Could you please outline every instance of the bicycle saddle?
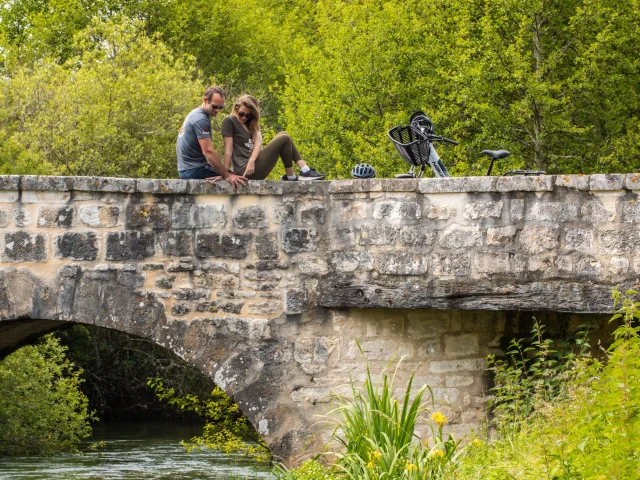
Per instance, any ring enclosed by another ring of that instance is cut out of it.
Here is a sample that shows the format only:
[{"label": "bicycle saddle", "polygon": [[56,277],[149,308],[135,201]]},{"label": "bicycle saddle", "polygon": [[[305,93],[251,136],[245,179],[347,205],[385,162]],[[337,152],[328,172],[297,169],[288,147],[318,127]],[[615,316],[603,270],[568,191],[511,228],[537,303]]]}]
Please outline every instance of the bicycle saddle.
[{"label": "bicycle saddle", "polygon": [[496,159],[506,158],[506,157],[510,156],[510,152],[506,150],[482,150],[481,154],[490,156],[491,157],[495,160]]}]

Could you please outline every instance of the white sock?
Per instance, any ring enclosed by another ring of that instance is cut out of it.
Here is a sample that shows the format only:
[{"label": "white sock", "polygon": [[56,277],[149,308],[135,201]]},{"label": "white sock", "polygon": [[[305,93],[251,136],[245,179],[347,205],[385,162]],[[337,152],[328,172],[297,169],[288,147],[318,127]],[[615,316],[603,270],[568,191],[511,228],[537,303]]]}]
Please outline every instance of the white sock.
[{"label": "white sock", "polygon": [[309,171],[311,169],[306,165],[302,167],[300,168],[302,169],[300,169],[302,173],[305,173]]},{"label": "white sock", "polygon": [[296,175],[291,176],[287,175],[287,179],[290,181],[292,181],[296,180],[297,176],[296,178]]}]

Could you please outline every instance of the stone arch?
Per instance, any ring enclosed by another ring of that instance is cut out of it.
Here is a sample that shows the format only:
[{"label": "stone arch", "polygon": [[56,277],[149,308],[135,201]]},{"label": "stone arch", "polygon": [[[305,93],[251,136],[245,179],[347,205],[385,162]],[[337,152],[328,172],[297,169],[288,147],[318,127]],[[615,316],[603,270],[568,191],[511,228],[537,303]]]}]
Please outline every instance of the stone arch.
[{"label": "stone arch", "polygon": [[282,387],[289,385],[291,370],[286,366],[292,357],[291,347],[271,335],[269,321],[253,323],[246,319],[205,318],[188,322],[174,321],[166,315],[163,301],[156,294],[135,289],[140,272],[134,269],[115,269],[91,270],[69,265],[63,267],[51,281],[25,267],[0,269],[0,359],[42,335],[70,324],[86,324],[113,329],[129,334],[149,339],[175,353],[213,380],[236,402],[274,454],[286,460],[299,453],[299,446],[313,444],[313,436],[295,408],[283,399]]}]

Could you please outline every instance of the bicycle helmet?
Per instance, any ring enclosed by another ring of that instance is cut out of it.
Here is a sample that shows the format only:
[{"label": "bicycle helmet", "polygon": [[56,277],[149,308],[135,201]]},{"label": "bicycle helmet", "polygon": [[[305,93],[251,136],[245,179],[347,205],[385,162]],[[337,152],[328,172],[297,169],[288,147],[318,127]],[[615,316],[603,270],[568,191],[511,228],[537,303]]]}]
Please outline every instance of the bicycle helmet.
[{"label": "bicycle helmet", "polygon": [[354,166],[351,173],[353,178],[375,178],[376,174],[374,169],[371,165],[364,163],[366,164],[358,164]]}]

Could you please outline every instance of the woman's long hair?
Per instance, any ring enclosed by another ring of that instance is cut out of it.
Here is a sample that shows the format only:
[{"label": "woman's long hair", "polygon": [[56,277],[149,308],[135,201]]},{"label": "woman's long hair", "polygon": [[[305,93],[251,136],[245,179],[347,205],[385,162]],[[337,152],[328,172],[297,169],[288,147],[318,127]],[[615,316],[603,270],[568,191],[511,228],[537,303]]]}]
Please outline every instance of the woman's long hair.
[{"label": "woman's long hair", "polygon": [[233,106],[232,115],[238,117],[238,109],[242,106],[248,108],[252,115],[252,119],[243,124],[247,127],[252,138],[260,131],[260,111],[257,100],[252,95],[241,95],[236,101]]}]

